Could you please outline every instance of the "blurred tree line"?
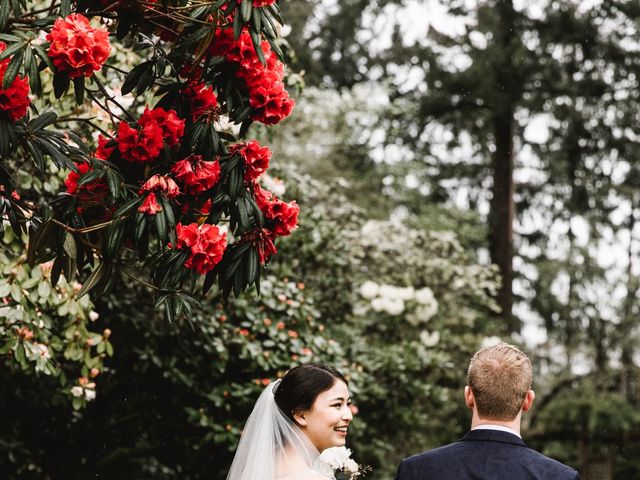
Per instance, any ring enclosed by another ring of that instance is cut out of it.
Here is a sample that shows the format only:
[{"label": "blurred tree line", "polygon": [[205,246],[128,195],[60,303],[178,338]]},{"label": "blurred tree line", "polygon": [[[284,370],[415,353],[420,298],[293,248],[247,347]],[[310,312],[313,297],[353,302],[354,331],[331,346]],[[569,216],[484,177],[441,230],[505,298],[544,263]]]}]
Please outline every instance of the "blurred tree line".
[{"label": "blurred tree line", "polygon": [[[314,0],[280,3],[291,32],[287,38],[297,74],[289,77],[292,87],[303,86],[293,118],[276,133],[264,130],[261,139],[272,148],[279,175],[271,180],[301,204],[300,228],[282,246],[259,298],[252,293],[223,305],[214,294],[204,298],[192,318],[170,324],[144,300],[151,292],[121,277],[111,294],[86,303],[73,313],[57,309],[64,287],[32,296],[27,272],[22,276],[2,273],[26,311],[37,302],[51,322],[52,335],[63,339],[69,324],[83,326],[82,335],[109,330],[113,357],[101,356],[94,397],[73,411],[59,376],[47,375],[37,357],[20,363],[2,356],[0,409],[11,413],[0,418],[0,471],[2,478],[99,478],[174,479],[224,478],[244,420],[264,383],[300,361],[326,361],[348,373],[358,414],[350,435],[356,461],[373,466],[372,479],[391,478],[400,458],[460,437],[469,426],[461,398],[466,366],[471,353],[494,335],[515,342],[539,341],[532,353],[536,368],[537,405],[524,433],[530,444],[580,469],[583,479],[605,470],[611,479],[640,476],[637,368],[638,212],[638,52],[636,44],[640,8],[632,1],[579,2],[559,0],[521,6],[509,0],[418,2],[395,0],[325,2]],[[36,198],[55,190],[56,175],[42,185],[26,170],[21,188]],[[7,263],[20,263],[20,239],[6,237],[2,247]],[[59,369],[79,375],[73,358],[60,358]]]}]

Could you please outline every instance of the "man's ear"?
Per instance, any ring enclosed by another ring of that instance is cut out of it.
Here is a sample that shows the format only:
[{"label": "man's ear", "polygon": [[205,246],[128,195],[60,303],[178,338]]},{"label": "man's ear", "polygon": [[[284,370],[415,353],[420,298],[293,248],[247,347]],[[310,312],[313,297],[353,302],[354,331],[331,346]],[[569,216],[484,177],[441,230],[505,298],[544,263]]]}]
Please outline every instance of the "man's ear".
[{"label": "man's ear", "polygon": [[465,386],[464,392],[465,402],[468,408],[473,410],[473,409],[475,405],[475,400],[472,389],[467,385],[468,386]]},{"label": "man's ear", "polygon": [[301,427],[306,427],[307,423],[306,416],[307,412],[304,410],[297,410],[293,412],[292,411],[295,422]]},{"label": "man's ear", "polygon": [[523,412],[526,412],[530,410],[532,406],[535,399],[535,393],[533,390],[529,390],[526,395],[525,398],[522,409]]}]

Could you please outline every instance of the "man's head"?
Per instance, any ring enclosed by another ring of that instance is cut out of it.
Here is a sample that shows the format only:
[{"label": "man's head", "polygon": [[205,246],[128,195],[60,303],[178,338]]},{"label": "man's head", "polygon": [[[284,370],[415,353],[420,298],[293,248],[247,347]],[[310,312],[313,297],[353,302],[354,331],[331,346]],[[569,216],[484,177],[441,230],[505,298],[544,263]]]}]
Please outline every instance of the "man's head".
[{"label": "man's head", "polygon": [[468,407],[477,409],[477,414],[480,419],[507,422],[515,420],[521,410],[528,411],[535,397],[531,389],[532,381],[532,368],[530,359],[516,347],[503,343],[497,345],[481,349],[472,358],[468,369],[467,380],[468,388],[464,391]]}]

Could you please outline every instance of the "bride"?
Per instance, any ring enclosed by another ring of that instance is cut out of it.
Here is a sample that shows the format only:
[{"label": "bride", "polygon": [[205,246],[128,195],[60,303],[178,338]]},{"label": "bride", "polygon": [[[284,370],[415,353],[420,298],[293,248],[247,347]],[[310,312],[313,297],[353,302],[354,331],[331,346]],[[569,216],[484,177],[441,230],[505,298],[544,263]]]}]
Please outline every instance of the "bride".
[{"label": "bride", "polygon": [[313,466],[321,452],[327,448],[345,445],[348,427],[352,419],[348,385],[342,374],[330,367],[318,364],[305,364],[292,369],[282,379],[268,385],[258,399],[245,425],[227,480],[327,480],[324,476],[314,471]]}]

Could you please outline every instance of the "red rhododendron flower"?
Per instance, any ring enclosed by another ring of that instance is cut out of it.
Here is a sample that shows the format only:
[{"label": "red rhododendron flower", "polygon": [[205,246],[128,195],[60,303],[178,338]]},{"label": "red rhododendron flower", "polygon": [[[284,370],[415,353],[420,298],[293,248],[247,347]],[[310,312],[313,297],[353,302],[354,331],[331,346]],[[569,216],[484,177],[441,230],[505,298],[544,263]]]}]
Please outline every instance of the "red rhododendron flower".
[{"label": "red rhododendron flower", "polygon": [[239,152],[244,159],[245,163],[245,180],[252,181],[258,178],[268,168],[272,151],[267,147],[261,147],[257,141],[253,140],[248,142],[235,145],[230,148],[230,153]]},{"label": "red rhododendron flower", "polygon": [[254,187],[254,196],[257,204],[270,224],[272,232],[277,236],[288,236],[298,224],[299,207],[295,201],[289,203],[279,200],[275,195],[256,184]]},{"label": "red rhododendron flower", "polygon": [[211,188],[219,181],[221,173],[220,165],[217,160],[211,161],[203,161],[201,155],[192,155],[175,163],[171,170],[175,176],[184,186],[186,193],[195,194],[201,193]]},{"label": "red rhododendron flower", "polygon": [[80,178],[84,175],[93,170],[89,162],[85,163],[75,163],[78,172],[71,171],[68,175],[64,182],[67,193],[76,197],[82,203],[102,203],[107,194],[109,189],[107,183],[101,178],[82,185],[78,185]]},{"label": "red rhododendron flower", "polygon": [[269,218],[274,221],[273,231],[276,236],[285,236],[289,235],[298,223],[299,207],[295,201],[289,202],[289,203],[279,200],[271,204],[269,215],[265,215]]},{"label": "red rhododendron flower", "polygon": [[258,206],[263,213],[269,210],[271,203],[277,199],[273,193],[263,188],[259,184],[255,183],[254,186],[254,197]]},{"label": "red rhododendron flower", "polygon": [[244,80],[249,93],[250,105],[257,110],[252,119],[267,124],[274,124],[289,116],[294,106],[294,101],[289,97],[283,81],[284,73],[284,66],[272,50],[268,42],[262,42],[261,47],[265,56],[266,66],[261,63],[255,51],[251,37],[246,28],[236,41],[232,29],[221,29],[216,32],[216,37],[210,50],[211,55],[224,57],[227,61],[236,62],[238,66],[236,76]]},{"label": "red rhododendron flower", "polygon": [[[3,89],[2,86],[4,79],[5,73],[10,62],[10,58],[0,61],[0,110],[5,111],[12,121],[17,121],[25,115],[31,102],[29,98],[29,87],[28,78],[18,75],[7,89]],[[0,53],[6,49],[6,44],[0,41]]]},{"label": "red rhododendron flower", "polygon": [[201,83],[185,89],[185,93],[188,97],[190,101],[192,119],[195,121],[200,117],[214,113],[218,107],[218,103],[216,95],[211,87],[207,87]]},{"label": "red rhododendron flower", "polygon": [[151,215],[155,215],[155,214],[163,209],[158,203],[154,192],[149,192],[143,202],[139,207],[137,211]]},{"label": "red rhododendron flower", "polygon": [[162,129],[156,124],[151,122],[147,123],[144,127],[137,129],[132,128],[128,123],[123,121],[119,124],[118,137],[118,148],[124,160],[135,162],[147,162],[156,158],[159,154],[163,146],[163,140]]},{"label": "red rhododendron flower", "polygon": [[221,261],[227,245],[226,233],[220,231],[219,227],[208,224],[204,224],[200,226],[196,222],[189,225],[178,224],[176,227],[177,241],[177,248],[181,249],[190,248],[191,254],[185,263],[185,267],[196,270],[199,274],[205,274],[211,270]]},{"label": "red rhododendron flower", "polygon": [[275,234],[266,228],[261,228],[254,237],[252,243],[258,254],[261,265],[267,263],[273,254],[277,253],[277,249],[275,246]]},{"label": "red rhododendron flower", "polygon": [[163,140],[170,146],[174,146],[179,142],[184,132],[185,121],[179,118],[176,112],[172,110],[167,111],[160,107],[149,110],[147,107],[137,123],[143,128],[149,125],[156,125],[161,128]]},{"label": "red rhododendron flower", "polygon": [[108,160],[112,152],[116,150],[117,146],[108,147],[106,146],[111,140],[107,138],[100,134],[98,137],[98,146],[93,156],[96,158],[103,160]]},{"label": "red rhododendron flower", "polygon": [[58,17],[51,31],[45,38],[51,42],[48,54],[51,58],[54,65],[59,72],[66,72],[70,78],[74,79],[82,76],[89,77],[96,71],[100,70],[109,56],[110,48],[107,31],[102,29],[92,27],[87,18],[80,14],[72,14],[64,19]]},{"label": "red rhododendron flower", "polygon": [[180,191],[178,186],[173,179],[167,176],[163,176],[155,174],[144,183],[139,191],[139,195],[145,192],[160,191],[164,192],[166,198],[172,199],[179,195]]}]

